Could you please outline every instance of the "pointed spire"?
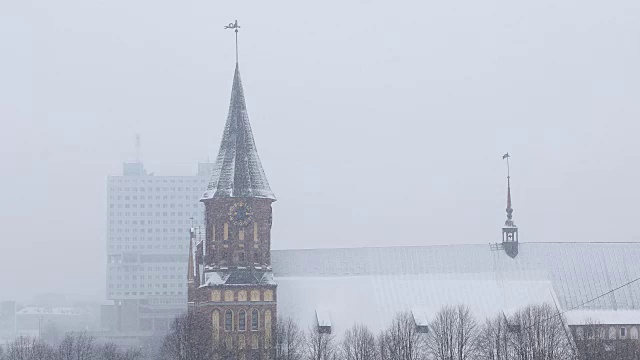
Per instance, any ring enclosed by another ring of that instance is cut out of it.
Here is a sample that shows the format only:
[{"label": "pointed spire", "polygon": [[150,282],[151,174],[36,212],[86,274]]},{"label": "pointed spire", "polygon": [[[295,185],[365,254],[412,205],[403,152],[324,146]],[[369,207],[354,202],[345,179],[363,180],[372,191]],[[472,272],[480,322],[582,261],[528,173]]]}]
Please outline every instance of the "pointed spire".
[{"label": "pointed spire", "polygon": [[512,215],[513,211],[512,206],[511,196],[510,189],[510,178],[508,175],[508,183],[507,204],[506,210],[507,214],[507,220],[504,225],[513,226]]},{"label": "pointed spire", "polygon": [[275,201],[276,199],[270,187],[260,161],[257,151],[249,121],[239,69],[239,65],[236,63],[231,95],[229,111],[218,155],[212,173],[210,182],[202,200],[225,197],[244,197],[267,198]]},{"label": "pointed spire", "polygon": [[188,281],[189,283],[193,283],[195,278],[195,261],[194,240],[195,232],[193,226],[190,230],[190,244],[189,248],[188,271]]}]

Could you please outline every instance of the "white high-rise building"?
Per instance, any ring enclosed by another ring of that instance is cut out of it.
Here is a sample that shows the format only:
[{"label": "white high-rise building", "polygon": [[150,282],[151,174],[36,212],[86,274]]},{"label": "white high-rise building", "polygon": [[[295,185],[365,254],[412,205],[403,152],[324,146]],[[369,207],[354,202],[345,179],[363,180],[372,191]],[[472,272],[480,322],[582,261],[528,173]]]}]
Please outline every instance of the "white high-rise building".
[{"label": "white high-rise building", "polygon": [[107,191],[107,276],[106,287],[107,299],[113,301],[113,305],[104,306],[102,327],[112,333],[128,333],[135,339],[167,330],[171,319],[186,309],[187,295],[186,281],[189,243],[189,230],[192,226],[197,229],[203,225],[204,207],[199,201],[207,186],[213,163],[199,163],[197,174],[192,176],[157,176],[146,172],[141,162],[123,164],[123,176],[108,176]]}]

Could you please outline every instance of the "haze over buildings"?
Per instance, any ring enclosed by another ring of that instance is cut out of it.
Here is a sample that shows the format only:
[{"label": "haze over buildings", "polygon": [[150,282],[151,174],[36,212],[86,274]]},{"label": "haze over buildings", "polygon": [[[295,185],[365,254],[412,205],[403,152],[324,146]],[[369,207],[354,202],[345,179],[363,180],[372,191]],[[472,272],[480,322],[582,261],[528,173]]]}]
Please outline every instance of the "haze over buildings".
[{"label": "haze over buildings", "polygon": [[[228,103],[234,40],[221,29],[232,18],[242,19],[241,57],[245,91],[251,98],[250,114],[262,161],[279,201],[274,206],[273,246],[280,249],[298,248],[493,243],[504,220],[504,166],[499,157],[508,150],[513,156],[514,192],[522,241],[638,241],[640,234],[634,225],[637,215],[640,149],[636,134],[640,133],[640,62],[638,4],[636,0],[515,3],[505,1],[448,3],[434,2],[298,3],[192,3],[59,0],[4,3],[0,6],[0,39],[5,49],[0,70],[0,153],[4,153],[0,184],[0,225],[3,230],[0,253],[2,298],[27,298],[38,292],[57,291],[105,300],[107,175],[119,173],[122,161],[133,161],[133,133],[140,132],[144,139],[143,160],[157,175],[192,174],[194,164],[217,152]],[[23,280],[38,275],[38,286]]]},{"label": "haze over buildings", "polygon": [[156,176],[147,172],[142,162],[124,163],[122,176],[110,176],[107,181],[107,258],[106,299],[112,302],[113,307],[103,307],[103,318],[110,319],[103,327],[112,331],[134,332],[150,334],[155,331],[167,331],[170,320],[186,309],[187,292],[186,287],[186,274],[189,244],[189,229],[203,227],[204,207],[198,202],[208,184],[212,163],[199,163],[196,175]]}]

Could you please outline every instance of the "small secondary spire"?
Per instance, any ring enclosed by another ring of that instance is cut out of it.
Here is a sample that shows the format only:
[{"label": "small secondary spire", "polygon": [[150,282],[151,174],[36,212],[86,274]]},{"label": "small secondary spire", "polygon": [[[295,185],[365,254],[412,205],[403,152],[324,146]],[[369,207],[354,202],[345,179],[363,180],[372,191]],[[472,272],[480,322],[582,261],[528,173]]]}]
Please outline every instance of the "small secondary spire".
[{"label": "small secondary spire", "polygon": [[507,203],[506,211],[507,213],[507,219],[505,223],[506,226],[514,226],[513,224],[512,215],[513,211],[510,190],[510,175],[509,160],[510,156],[509,153],[507,153],[503,155],[503,159],[507,159],[507,166],[508,174],[507,178],[508,182]]},{"label": "small secondary spire", "polygon": [[236,55],[236,63],[238,63],[238,30],[240,27],[237,20],[234,21],[236,22],[230,23],[223,28],[226,29],[234,29],[235,33],[235,37]]},{"label": "small secondary spire", "polygon": [[514,223],[512,217],[513,210],[512,205],[510,187],[510,176],[509,161],[510,155],[507,153],[503,155],[503,159],[507,159],[507,205],[506,210],[507,214],[507,218],[502,229],[502,246],[508,256],[515,258],[518,253],[518,244],[519,240],[518,235],[518,228]]}]

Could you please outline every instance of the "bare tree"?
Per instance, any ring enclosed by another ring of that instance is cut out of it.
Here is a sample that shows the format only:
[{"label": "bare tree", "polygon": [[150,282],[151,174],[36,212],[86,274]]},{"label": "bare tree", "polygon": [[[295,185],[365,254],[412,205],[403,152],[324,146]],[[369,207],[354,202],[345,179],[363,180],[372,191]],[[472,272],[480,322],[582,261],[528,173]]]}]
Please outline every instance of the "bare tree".
[{"label": "bare tree", "polygon": [[589,320],[582,326],[574,330],[573,334],[576,345],[576,348],[581,359],[586,360],[604,360],[608,358],[609,347],[610,345],[607,340],[605,329],[602,325],[594,321]]},{"label": "bare tree", "polygon": [[557,312],[557,311],[547,304],[540,305],[531,305],[519,311],[514,315],[508,319],[509,323],[509,327],[513,329],[509,337],[509,346],[513,349],[514,359],[523,360],[561,360],[573,358],[572,340],[564,324],[564,320]]},{"label": "bare tree", "polygon": [[402,312],[397,315],[390,326],[379,336],[379,355],[382,360],[415,360],[421,358],[424,353],[424,338],[421,334],[417,332],[416,325],[412,315],[407,312]]},{"label": "bare tree", "polygon": [[389,349],[387,337],[389,335],[385,332],[387,331],[383,331],[378,334],[378,335],[376,339],[376,358],[380,360],[391,360],[391,357],[389,353]]},{"label": "bare tree", "polygon": [[34,338],[21,336],[17,338],[7,346],[6,353],[4,359],[9,360],[55,360],[55,353],[53,349],[45,343]]},{"label": "bare tree", "polygon": [[334,360],[337,356],[337,351],[333,335],[329,333],[324,333],[319,331],[318,327],[311,327],[308,331],[305,337],[306,353],[306,358],[309,360]]},{"label": "bare tree", "polygon": [[376,341],[372,332],[365,326],[356,324],[350,329],[346,331],[341,344],[342,350],[342,356],[344,360],[372,360],[377,359],[376,354]]},{"label": "bare tree", "polygon": [[58,352],[57,356],[58,360],[90,360],[94,359],[94,338],[85,333],[67,333],[58,347]]},{"label": "bare tree", "polygon": [[212,346],[212,339],[211,328],[205,320],[206,318],[193,311],[190,311],[174,319],[169,333],[165,338],[161,350],[163,358],[169,360],[208,360],[212,358],[214,350]]},{"label": "bare tree", "polygon": [[433,359],[438,360],[467,360],[472,358],[475,350],[475,346],[478,335],[477,324],[468,307],[464,305],[446,306],[439,311],[430,325],[426,343],[428,352]]},{"label": "bare tree", "polygon": [[113,343],[108,343],[101,346],[96,349],[96,360],[137,360],[142,359],[142,354],[139,350],[135,349],[128,349],[124,351],[119,348]]},{"label": "bare tree", "polygon": [[476,346],[476,360],[509,360],[513,358],[510,356],[509,339],[509,328],[505,316],[502,314],[493,319],[488,319],[478,335]]},{"label": "bare tree", "polygon": [[293,319],[289,318],[279,318],[276,327],[276,335],[275,358],[277,360],[301,360],[303,357],[304,335]]}]

